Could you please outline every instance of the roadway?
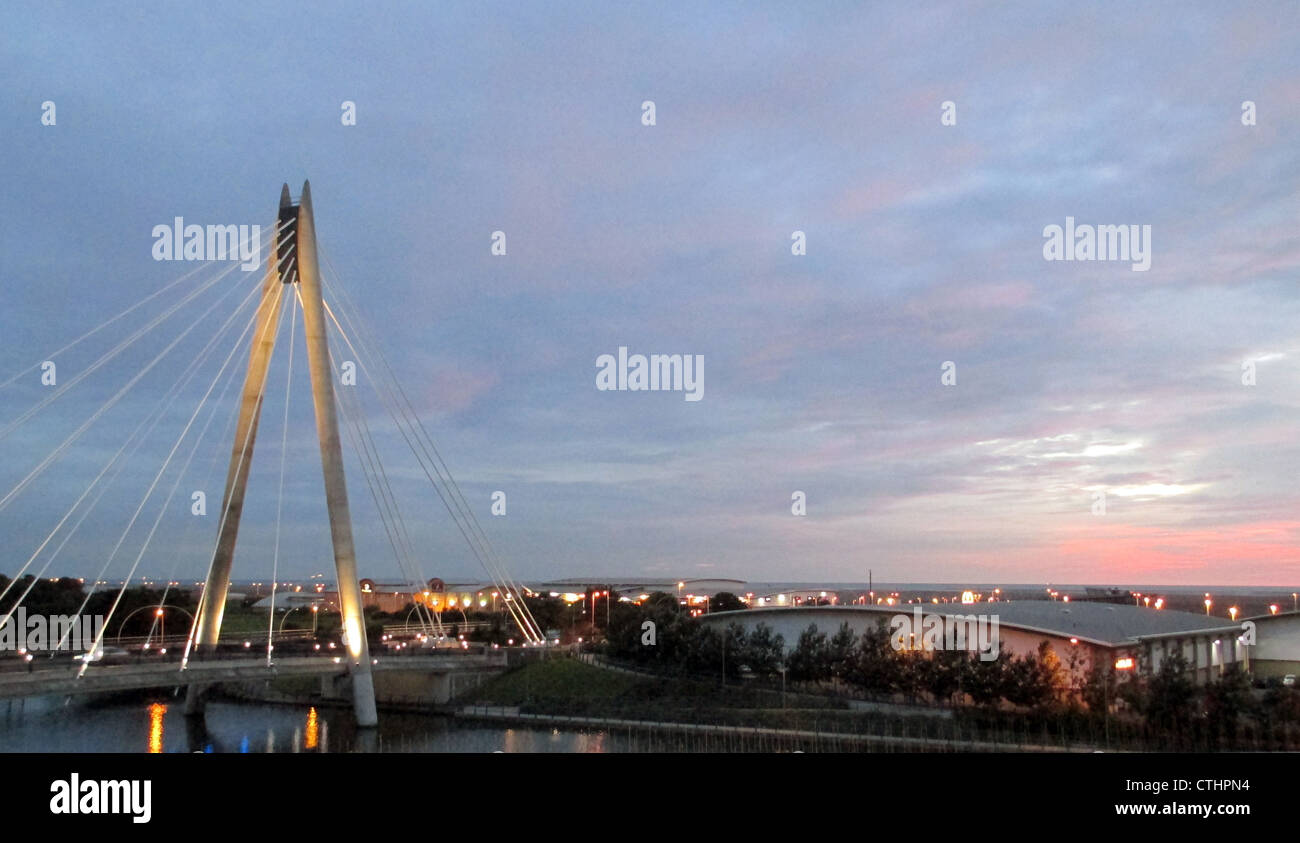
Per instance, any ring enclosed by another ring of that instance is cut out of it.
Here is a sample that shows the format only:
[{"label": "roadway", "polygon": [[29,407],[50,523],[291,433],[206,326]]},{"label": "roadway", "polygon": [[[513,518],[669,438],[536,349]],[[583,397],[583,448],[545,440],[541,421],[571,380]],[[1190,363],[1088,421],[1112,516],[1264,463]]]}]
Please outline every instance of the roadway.
[{"label": "roadway", "polygon": [[[70,695],[229,682],[269,679],[278,677],[344,675],[349,667],[341,657],[321,655],[275,659],[269,668],[264,657],[241,656],[190,661],[186,669],[181,670],[177,661],[163,660],[118,664],[92,663],[83,676],[78,677],[79,662],[63,662],[42,666],[33,661],[27,670],[0,671],[0,699],[44,695]],[[505,651],[453,652],[438,654],[386,655],[372,656],[374,671],[414,671],[435,674],[505,666]]]}]

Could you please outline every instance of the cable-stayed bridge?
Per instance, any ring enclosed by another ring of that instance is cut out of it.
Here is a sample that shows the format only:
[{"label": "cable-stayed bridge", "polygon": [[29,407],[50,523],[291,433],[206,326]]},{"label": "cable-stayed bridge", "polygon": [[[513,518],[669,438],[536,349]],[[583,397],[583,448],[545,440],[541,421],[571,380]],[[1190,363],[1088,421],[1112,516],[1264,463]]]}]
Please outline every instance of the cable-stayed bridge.
[{"label": "cable-stayed bridge", "polygon": [[[151,308],[163,308],[65,381],[49,378],[38,399],[0,424],[0,441],[18,433],[39,440],[52,406],[72,391],[90,392],[109,364],[143,352],[145,358],[128,378],[9,488],[0,488],[0,526],[10,505],[34,488],[51,467],[79,447],[87,433],[115,409],[148,402],[140,385],[206,336],[205,341],[129,433],[67,501],[58,500],[40,539],[0,592],[0,634],[112,488],[112,498],[139,499],[79,606],[79,617],[107,576],[118,583],[101,632],[87,650],[102,653],[104,638],[130,584],[140,581],[140,566],[202,448],[222,404],[242,369],[242,382],[226,432],[214,441],[231,445],[216,533],[206,539],[204,588],[178,660],[131,667],[100,665],[87,657],[72,671],[41,670],[0,677],[0,696],[43,686],[53,691],[188,685],[187,712],[201,711],[205,683],[284,670],[326,674],[347,670],[358,724],[369,727],[377,722],[370,650],[366,634],[344,458],[345,437],[402,575],[417,595],[428,581],[355,383],[363,379],[480,566],[507,599],[502,602],[524,641],[538,646],[545,639],[522,596],[527,592],[511,575],[483,529],[380,346],[328,262],[322,272],[309,182],[296,201],[285,184],[267,242],[256,243],[265,259],[254,285],[234,274],[236,261],[216,273],[212,262],[204,262],[0,383],[0,393],[30,381],[55,361]],[[289,422],[299,322],[309,375],[341,614],[344,652],[334,659],[274,660],[274,600],[282,554],[286,451],[304,433]],[[218,650],[258,432],[268,398],[274,397],[269,374],[277,350],[284,356],[283,404],[274,404],[280,427],[280,460],[270,572],[272,599],[265,649],[233,661]],[[186,418],[145,489],[127,492],[117,483],[146,459],[144,445],[162,440],[166,419]],[[442,634],[441,618],[417,602],[417,615],[432,637]],[[165,603],[183,554],[176,553],[159,606]],[[197,400],[187,397],[193,383],[203,390]],[[51,649],[68,646],[67,630]],[[465,657],[443,654],[434,660]],[[246,240],[234,252],[247,252]]]}]

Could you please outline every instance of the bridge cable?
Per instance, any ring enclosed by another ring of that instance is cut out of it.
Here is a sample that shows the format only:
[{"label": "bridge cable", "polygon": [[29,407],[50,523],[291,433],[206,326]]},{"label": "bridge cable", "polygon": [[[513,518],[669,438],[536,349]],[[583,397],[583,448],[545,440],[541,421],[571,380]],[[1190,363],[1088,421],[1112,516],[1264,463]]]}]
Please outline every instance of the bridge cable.
[{"label": "bridge cable", "polygon": [[[230,433],[240,414],[240,402],[235,402],[217,441],[222,442],[230,441]],[[212,485],[213,475],[222,453],[221,448],[216,448],[208,465],[201,488],[207,489]],[[170,592],[181,557],[175,556],[168,578],[168,582],[164,588],[159,607],[163,607]],[[218,396],[213,412],[216,413],[230,387],[235,381],[238,371],[238,367],[232,367],[226,382]],[[295,247],[290,245],[285,254],[278,259],[276,266],[282,268]],[[288,235],[277,243],[276,255],[281,252],[292,235]],[[146,646],[158,624],[158,619],[156,615],[147,637]],[[276,231],[276,235],[288,230],[293,226],[287,222]]]},{"label": "bridge cable", "polygon": [[42,409],[57,399],[108,362],[120,354],[195,298],[200,295],[238,267],[239,263],[231,263],[229,267],[210,280],[192,291],[104,354],[97,360],[35,406],[30,408],[0,430],[0,440],[5,438]]},{"label": "bridge cable", "polygon": [[[56,461],[106,412],[114,406],[169,352],[196,327],[203,322],[209,313],[232,292],[239,288],[233,286],[222,294],[212,306],[197,318],[168,346],[164,352],[139,371],[116,393],[65,439],[0,500],[0,510],[4,509],[16,496],[20,494],[51,465]],[[88,369],[64,389],[71,387],[80,378],[90,373]],[[40,405],[24,415],[24,421],[35,410],[40,410]],[[41,406],[59,396],[55,395],[45,401]]]},{"label": "bridge cable", "polygon": [[[470,523],[472,528],[477,528],[476,534],[489,557],[495,564],[499,571],[500,577],[522,598],[521,592],[523,591],[510,575],[469,505],[432,439],[420,421],[405,391],[382,352],[372,340],[368,340],[369,332],[359,318],[355,321],[344,311],[344,318],[357,334],[358,342],[365,346],[375,347],[377,357],[386,369],[393,389],[401,395],[409,412],[408,425],[411,425],[418,441],[421,433],[427,441],[427,449],[431,449],[437,460],[434,464],[435,471],[443,481],[461,513]],[[521,600],[520,604],[525,615],[532,624],[532,631],[536,633],[537,640],[542,640],[541,632],[525,602]],[[345,290],[340,286],[338,291],[351,310],[356,310]],[[334,271],[327,254],[324,258],[332,273]],[[528,635],[529,630],[521,625],[521,631]],[[499,577],[490,570],[494,580]],[[442,467],[441,471],[437,470],[439,462]],[[445,472],[446,478],[442,479]],[[326,280],[326,286],[330,286]]]},{"label": "bridge cable", "polygon": [[[444,495],[445,480],[441,485],[433,478],[403,425],[403,420],[396,415],[389,403],[388,397],[375,386],[377,392],[401,434],[411,448],[452,519],[469,545],[472,552],[487,571],[498,589],[509,592],[501,584],[501,579],[493,569],[490,561],[484,557],[472,536],[472,530],[468,532],[461,519],[465,518],[458,505],[455,512],[448,501],[449,491]],[[363,356],[359,354],[327,303],[325,303],[326,311],[334,323],[337,330],[359,361],[363,371],[374,386],[377,382],[370,374],[369,369],[365,366]],[[527,624],[520,616],[510,600],[505,600],[505,605],[523,634],[529,639],[533,639]],[[442,481],[442,476],[434,465],[434,471]]]},{"label": "bridge cable", "polygon": [[[203,612],[207,610],[209,594],[205,586],[198,603],[182,660],[180,670],[186,670],[197,632],[199,620],[203,617]],[[230,511],[229,501],[223,501],[223,510],[221,522],[218,527],[217,535],[205,576],[205,581],[211,573],[212,567],[215,563],[221,535]],[[240,454],[233,480],[237,483],[239,476],[250,441],[254,426],[250,424],[241,446]],[[278,307],[285,286],[282,282],[278,287],[273,307]],[[267,330],[271,327],[269,319],[257,341],[259,343],[264,342]],[[259,406],[265,391],[266,379],[263,379],[257,398]],[[275,334],[278,336],[279,326],[277,322]],[[221,611],[225,607],[217,607],[216,611]],[[280,322],[283,318],[283,313],[281,309]],[[281,268],[277,264],[277,271]]]},{"label": "bridge cable", "polygon": [[5,388],[41,366],[43,362],[50,360],[78,345],[85,340],[183,282],[200,271],[210,266],[210,262],[204,262],[152,293],[68,343],[56,350],[46,355],[44,360],[35,363],[6,380],[0,383],[0,389]]},{"label": "bridge cable", "polygon": [[[397,560],[416,596],[427,589],[427,582],[422,569],[415,557],[414,544],[411,538],[369,424],[358,398],[349,391],[340,391],[340,406],[355,428],[360,445],[354,440],[354,446],[362,456],[362,467],[375,482],[371,487],[372,496],[381,510],[381,519],[385,509],[390,512],[393,522],[393,533],[390,537]],[[423,628],[430,634],[436,624],[439,636],[443,634],[440,618],[435,622],[429,615],[428,607],[418,598],[415,603]],[[342,333],[327,303],[323,301],[326,312],[334,322],[337,336]],[[343,406],[343,394],[354,403],[349,417],[347,408]],[[349,342],[349,348],[361,359]]]},{"label": "bridge cable", "polygon": [[[539,628],[523,600],[517,600],[523,619],[519,617],[512,605],[515,601],[508,599],[512,590],[522,599],[522,589],[509,577],[464,497],[441,456],[414,411],[409,400],[382,352],[378,351],[373,355],[382,362],[395,389],[405,399],[409,415],[393,400],[378,388],[384,381],[370,376],[362,358],[361,365],[399,430],[403,435],[451,516],[474,553],[500,590],[507,593],[506,605],[525,637],[538,642],[544,640]],[[366,340],[367,332],[344,311],[344,319],[357,331],[357,340],[364,346],[375,346]],[[434,480],[415,445],[405,431],[403,420],[421,446],[438,480]],[[327,312],[350,347],[356,351],[338,319],[326,303]],[[419,438],[421,431],[428,440],[428,446]],[[333,286],[325,279],[325,287],[333,292]],[[346,291],[339,288],[342,298],[346,301]],[[427,452],[431,446],[437,460]],[[460,523],[463,519],[468,526],[468,530]],[[510,588],[502,587],[503,580]],[[440,485],[447,490],[446,497]]]},{"label": "bridge cable", "polygon": [[[153,538],[203,439],[216,414],[214,404],[214,412],[208,414],[207,420],[200,430],[166,497],[159,508],[157,515],[105,618],[105,622],[91,652],[98,650],[107,631],[109,623],[120,603]],[[208,390],[201,399],[190,419],[159,471],[145,497],[146,501],[152,493],[154,486],[163,475],[169,463],[203,408],[208,398],[219,381],[223,372],[219,371]],[[89,665],[88,659],[82,665],[78,673],[79,678]]]},{"label": "bridge cable", "polygon": [[[56,454],[64,450],[90,426],[97,418],[114,405],[146,374],[175,348],[187,334],[200,324],[212,310],[216,308],[227,296],[237,288],[233,287],[215,302],[196,320],[192,323],[124,386],[85,423],[56,450]],[[112,464],[112,459],[81,495],[38,549],[17,573],[15,577],[0,595],[1,600],[9,588],[18,580],[57,531],[72,514],[78,504],[83,500]],[[17,492],[33,479],[44,468],[39,468],[0,501],[0,509],[4,508]],[[48,456],[43,465],[47,467],[51,460]],[[245,305],[241,304],[239,310]]]},{"label": "bridge cable", "polygon": [[[132,457],[164,417],[180,393],[210,356],[217,342],[232,320],[228,321],[194,358],[180,378],[171,387],[151,412],[144,417],[101,471],[39,546],[8,586],[0,594],[0,602],[12,586],[65,524],[92,489],[99,485],[99,490],[92,501],[81,513],[11,609],[20,605],[95,507],[106,492],[123,472]],[[238,306],[236,316],[251,299],[251,295]],[[104,484],[98,484],[111,469],[113,473]],[[8,619],[7,615],[0,623],[2,628]]]},{"label": "bridge cable", "polygon": [[271,599],[268,622],[268,635],[266,657],[267,667],[271,666],[272,658],[275,612],[275,598],[278,585],[278,561],[281,533],[281,520],[289,422],[289,416],[294,354],[294,341],[296,334],[296,319],[298,307],[298,300],[296,296],[290,301],[291,324],[288,342],[288,354],[286,370],[286,387],[284,407],[279,480],[277,499],[275,536],[273,558]]},{"label": "bridge cable", "polygon": [[[238,377],[238,367],[231,367],[226,377],[225,382],[213,405],[213,415],[217,413],[224,400],[227,393]],[[174,558],[159,604],[159,608],[163,608],[169,595],[181,560],[178,553]],[[204,480],[200,488],[205,489],[211,487],[214,463],[210,462],[204,476]],[[231,424],[238,414],[238,405],[236,404],[234,417],[228,419],[222,434],[217,441],[222,442],[230,441],[227,435]],[[159,623],[159,618],[156,614],[146,638],[147,645]],[[220,447],[216,452],[220,454]]]},{"label": "bridge cable", "polygon": [[[115,545],[105,562],[101,567],[92,587],[83,600],[76,614],[82,614],[96,590],[101,579],[104,575],[116,554],[125,540],[135,522],[148,500],[162,473],[161,469],[149,490],[141,501],[130,521]],[[248,332],[256,322],[257,314],[256,310],[249,318],[245,327],[236,341],[201,401],[199,407],[186,426],[187,430],[211,392],[238,350]],[[181,442],[179,438],[163,465],[163,471]],[[237,315],[243,308],[242,304],[231,318]]]},{"label": "bridge cable", "polygon": [[[416,592],[426,587],[422,581],[413,578],[414,550],[377,448],[365,417],[358,404],[348,405],[347,400],[358,401],[349,391],[339,390],[337,398],[340,413],[344,418],[350,442],[358,454],[363,475],[403,574]],[[332,350],[330,354],[331,371],[338,371]],[[432,628],[425,617],[421,616],[421,623],[431,634]]]}]

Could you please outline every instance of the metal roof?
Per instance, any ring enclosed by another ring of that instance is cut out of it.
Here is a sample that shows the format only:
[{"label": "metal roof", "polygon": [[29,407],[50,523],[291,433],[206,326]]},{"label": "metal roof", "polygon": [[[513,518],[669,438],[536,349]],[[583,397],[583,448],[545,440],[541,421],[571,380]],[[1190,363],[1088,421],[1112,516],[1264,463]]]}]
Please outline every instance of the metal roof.
[{"label": "metal roof", "polygon": [[[840,612],[871,612],[890,616],[910,613],[917,608],[926,613],[973,615],[998,615],[1000,625],[1017,627],[1114,646],[1129,644],[1142,637],[1180,633],[1200,633],[1240,631],[1240,624],[1232,624],[1222,619],[1193,613],[1105,603],[1038,600],[1022,600],[971,604],[944,603],[904,604],[892,606],[822,606],[756,609],[749,612],[809,612],[825,616]],[[732,613],[715,613],[719,616]]]}]

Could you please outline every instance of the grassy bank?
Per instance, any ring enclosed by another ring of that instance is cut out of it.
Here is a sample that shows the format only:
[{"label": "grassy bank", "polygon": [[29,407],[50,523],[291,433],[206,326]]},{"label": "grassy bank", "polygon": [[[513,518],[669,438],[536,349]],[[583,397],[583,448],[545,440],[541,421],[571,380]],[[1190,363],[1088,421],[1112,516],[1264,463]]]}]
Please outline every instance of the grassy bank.
[{"label": "grassy bank", "polygon": [[463,696],[457,702],[464,705],[517,706],[522,713],[716,725],[802,729],[851,733],[951,737],[954,725],[939,718],[897,717],[850,710],[844,699],[788,693],[783,708],[781,692],[688,679],[641,676],[604,669],[569,659],[533,663],[497,677]]},{"label": "grassy bank", "polygon": [[1034,724],[988,724],[916,713],[908,715],[850,709],[847,701],[833,697],[788,693],[783,708],[781,691],[679,678],[647,676],[618,672],[567,659],[532,663],[497,677],[456,700],[460,705],[516,706],[525,714],[573,716],[692,724],[789,729],[895,738],[920,738],[960,743],[978,741],[1007,746],[1077,746],[1081,741]]}]

